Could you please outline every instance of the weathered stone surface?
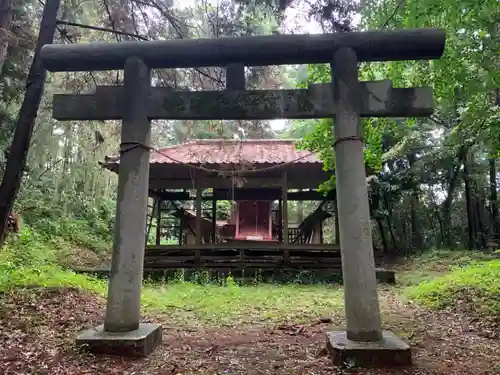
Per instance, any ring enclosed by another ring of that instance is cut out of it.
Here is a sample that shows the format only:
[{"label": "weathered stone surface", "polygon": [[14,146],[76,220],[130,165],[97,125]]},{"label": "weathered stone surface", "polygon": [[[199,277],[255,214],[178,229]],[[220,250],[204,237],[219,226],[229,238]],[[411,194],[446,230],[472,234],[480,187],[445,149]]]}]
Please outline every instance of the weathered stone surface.
[{"label": "weathered stone surface", "polygon": [[388,367],[411,366],[411,349],[409,345],[394,334],[384,330],[381,341],[371,342],[361,342],[348,340],[345,331],[336,331],[334,332],[328,332],[326,342],[328,351],[335,366],[362,367],[366,368],[383,367]]},{"label": "weathered stone surface", "polygon": [[339,218],[340,239],[347,336],[352,339],[367,341],[382,339],[382,333],[379,303],[378,299],[370,214],[364,162],[364,149],[360,119],[360,87],[358,79],[358,60],[354,50],[347,48],[341,48],[334,54],[332,61],[332,88],[336,111],[334,131],[335,170],[338,214]]},{"label": "weathered stone surface", "polygon": [[[176,119],[195,120],[218,119],[228,120],[235,119],[304,119],[333,117],[336,113],[330,84],[314,84],[305,89],[283,90],[266,90],[186,91],[177,91],[163,87],[152,87],[147,103],[147,115],[149,119]],[[361,117],[427,116],[433,113],[433,96],[432,89],[427,87],[417,88],[393,88],[390,80],[360,82]],[[53,118],[60,120],[122,120],[125,107],[124,103],[123,86],[98,86],[94,94],[55,94],[53,101]]]},{"label": "weathered stone surface", "polygon": [[162,342],[162,328],[160,325],[148,323],[141,323],[138,329],[133,331],[116,333],[105,332],[103,325],[83,331],[78,336],[75,344],[79,347],[85,348],[94,353],[119,355],[129,357],[145,357],[152,353]]},{"label": "weathered stone surface", "polygon": [[[147,223],[149,167],[150,151],[145,147],[135,147],[127,149],[123,147],[120,158],[120,168],[118,180],[115,229],[106,311],[104,321],[105,330],[109,332],[125,332],[137,329],[140,319],[140,299],[142,283],[144,258],[145,230]],[[150,90],[150,82],[151,76],[149,68],[140,60],[136,58],[131,58],[126,61],[124,72],[124,112],[121,135],[121,142],[130,145],[138,144],[149,145],[151,138],[151,124],[147,116],[145,107]]]},{"label": "weathered stone surface", "polygon": [[135,56],[139,57],[151,68],[179,68],[225,66],[234,63],[239,63],[250,66],[313,64],[328,62],[337,49],[350,46],[356,53],[359,61],[378,61],[428,59],[438,58],[443,54],[446,36],[444,30],[424,28],[422,29],[411,29],[320,34],[245,36],[227,38],[206,38],[163,40],[117,43],[54,44],[45,46],[41,51],[41,57],[45,68],[50,71],[90,71],[122,69],[124,62],[128,57]]}]

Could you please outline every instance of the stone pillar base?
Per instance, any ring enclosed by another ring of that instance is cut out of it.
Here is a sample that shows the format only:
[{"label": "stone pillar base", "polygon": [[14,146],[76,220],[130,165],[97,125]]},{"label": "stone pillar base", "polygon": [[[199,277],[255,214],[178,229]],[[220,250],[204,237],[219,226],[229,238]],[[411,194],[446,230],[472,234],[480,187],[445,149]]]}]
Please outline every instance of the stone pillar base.
[{"label": "stone pillar base", "polygon": [[103,325],[83,331],[79,334],[76,340],[76,345],[88,350],[93,353],[108,354],[117,355],[127,357],[145,357],[152,353],[162,342],[162,328],[160,325],[148,323],[141,323],[138,329],[133,331],[117,333],[113,333],[104,331]]},{"label": "stone pillar base", "polygon": [[383,340],[376,342],[360,342],[348,340],[345,331],[335,331],[326,333],[327,339],[327,349],[331,358],[335,366],[362,367],[367,368],[384,367],[411,366],[411,350],[408,344],[391,332],[387,331],[383,331]]}]

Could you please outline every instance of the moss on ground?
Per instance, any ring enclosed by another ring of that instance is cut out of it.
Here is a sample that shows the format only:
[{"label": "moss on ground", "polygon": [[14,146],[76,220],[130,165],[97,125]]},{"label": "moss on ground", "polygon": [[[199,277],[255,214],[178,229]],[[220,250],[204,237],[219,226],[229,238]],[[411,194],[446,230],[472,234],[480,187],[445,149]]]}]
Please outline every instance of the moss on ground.
[{"label": "moss on ground", "polygon": [[413,286],[408,287],[405,291],[406,296],[427,307],[434,309],[441,309],[457,307],[465,308],[481,315],[500,316],[500,259],[486,261],[473,261],[467,265],[453,267],[451,271],[431,280],[425,281]]}]

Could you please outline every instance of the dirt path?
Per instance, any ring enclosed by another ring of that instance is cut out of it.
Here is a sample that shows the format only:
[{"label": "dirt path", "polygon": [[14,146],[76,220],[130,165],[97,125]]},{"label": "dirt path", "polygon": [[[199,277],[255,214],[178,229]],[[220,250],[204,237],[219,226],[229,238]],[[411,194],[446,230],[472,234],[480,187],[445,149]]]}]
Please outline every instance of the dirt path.
[{"label": "dirt path", "polygon": [[414,368],[406,370],[345,370],[333,367],[325,352],[325,331],[342,324],[341,317],[332,317],[332,323],[324,324],[314,321],[305,325],[290,325],[271,327],[236,327],[185,329],[170,327],[165,321],[163,346],[147,359],[129,360],[116,357],[95,357],[75,352],[72,346],[75,335],[81,329],[95,325],[102,321],[103,305],[102,300],[76,290],[66,289],[55,289],[28,293],[2,296],[0,302],[0,374],[14,374],[70,374],[74,375],[87,374],[105,375],[110,374],[148,375],[207,374],[288,374],[413,374],[500,374],[500,340],[493,338],[493,329],[458,312],[434,314],[408,306],[404,306],[395,298],[385,295],[384,311],[391,311],[384,324],[410,339],[413,348]]}]

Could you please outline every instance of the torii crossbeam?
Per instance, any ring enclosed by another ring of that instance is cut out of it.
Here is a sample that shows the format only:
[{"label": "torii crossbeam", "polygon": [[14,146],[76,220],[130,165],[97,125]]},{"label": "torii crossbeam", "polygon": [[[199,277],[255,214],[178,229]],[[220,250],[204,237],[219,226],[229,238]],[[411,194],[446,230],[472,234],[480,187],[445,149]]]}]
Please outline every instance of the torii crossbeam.
[{"label": "torii crossbeam", "polygon": [[[169,88],[159,87],[151,87],[146,116],[150,119],[207,120],[217,119],[224,120],[244,119],[251,120],[274,119],[304,119],[333,117],[335,113],[334,100],[332,96],[331,84],[314,84],[307,89],[285,90],[257,90],[251,91],[241,90],[211,91],[175,91]],[[360,117],[411,117],[427,116],[433,113],[433,96],[431,88],[393,88],[391,81],[360,82],[361,109],[360,107]],[[124,112],[124,88],[120,86],[98,86],[93,94],[55,94],[53,102],[53,118],[60,120],[122,120]]]}]

